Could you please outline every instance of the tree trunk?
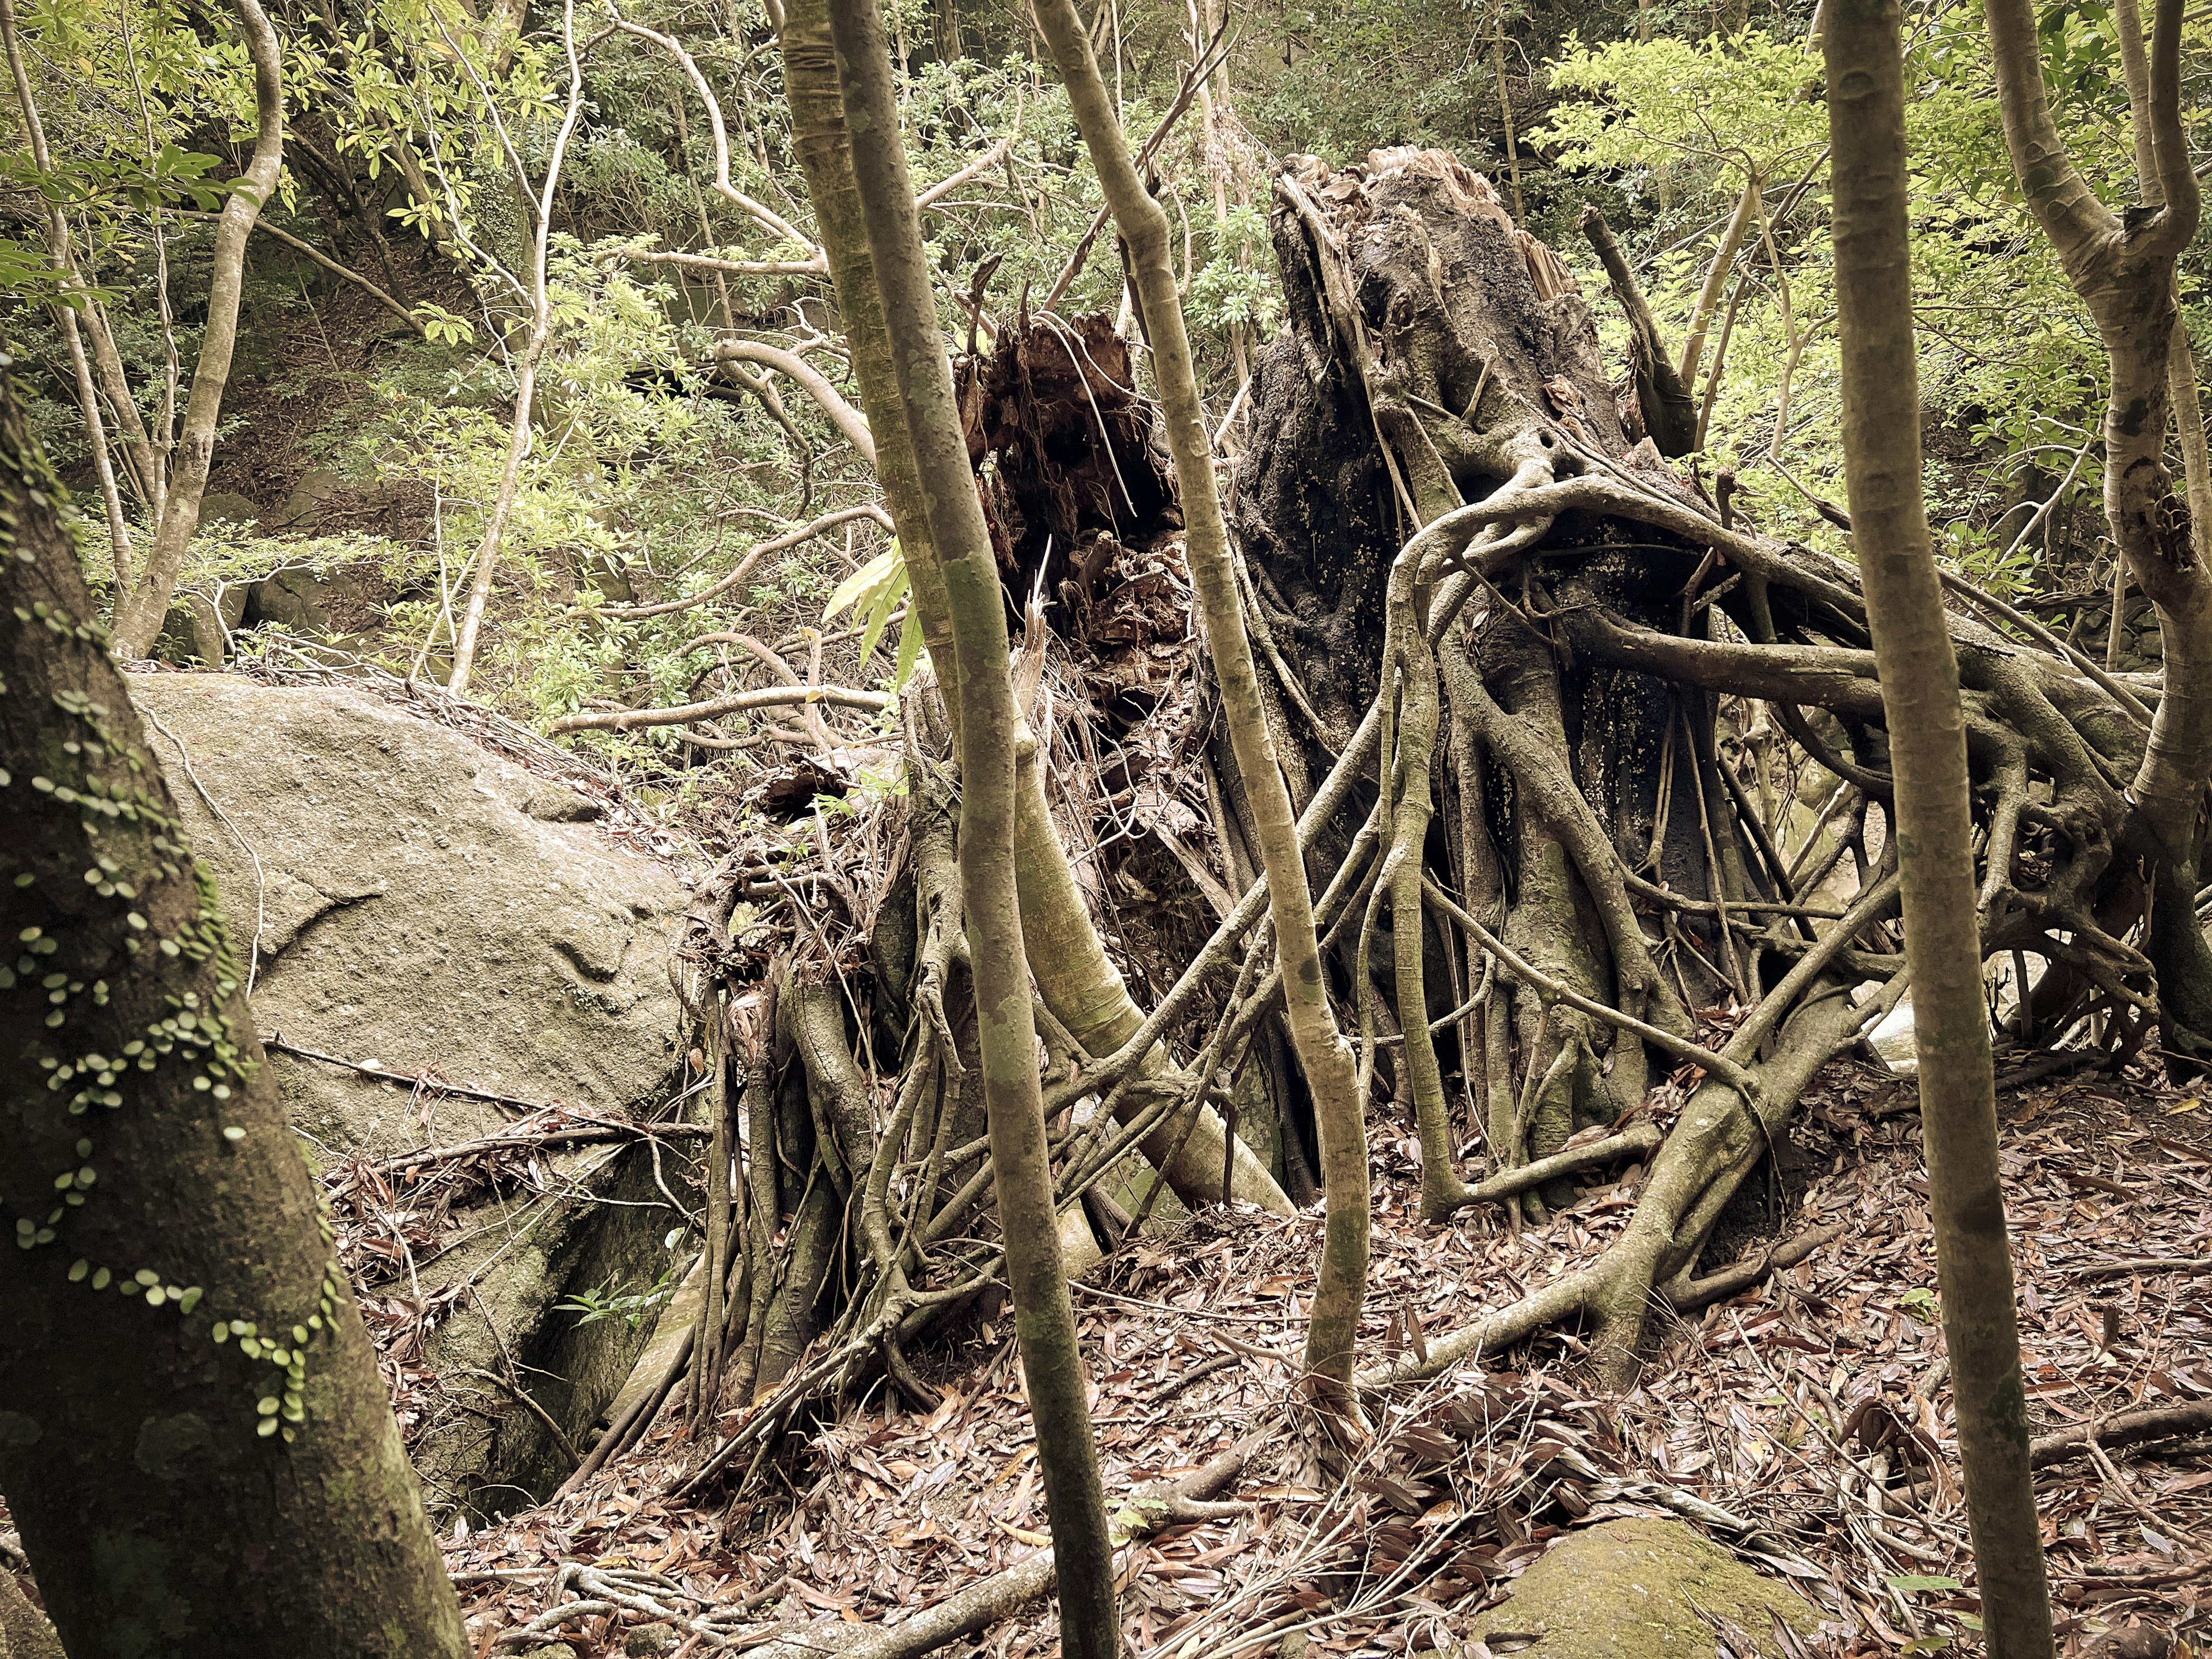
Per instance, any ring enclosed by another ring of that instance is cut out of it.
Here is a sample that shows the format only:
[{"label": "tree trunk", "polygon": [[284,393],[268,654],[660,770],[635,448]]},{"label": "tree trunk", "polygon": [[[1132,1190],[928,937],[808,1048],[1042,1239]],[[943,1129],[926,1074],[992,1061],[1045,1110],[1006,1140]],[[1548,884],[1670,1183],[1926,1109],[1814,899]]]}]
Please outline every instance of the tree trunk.
[{"label": "tree trunk", "polygon": [[0,1044],[8,1050],[9,1156],[0,1163],[0,1200],[16,1236],[0,1272],[0,1478],[55,1621],[73,1656],[462,1655],[460,1620],[363,1328],[246,1010],[240,964],[206,872],[181,844],[172,803],[100,631],[58,513],[59,488],[28,441],[9,382],[0,374],[0,498],[9,534],[0,566],[0,653],[9,682],[0,708],[0,786],[12,804],[0,903],[15,958],[0,969]]},{"label": "tree trunk", "polygon": [[1114,1562],[1072,1303],[1061,1262],[1016,873],[1018,746],[1036,747],[1013,699],[1004,604],[992,544],[975,484],[906,161],[887,40],[875,0],[830,0],[854,167],[916,470],[944,574],[954,632],[962,724],[959,855],[961,899],[972,961],[986,1103],[1006,1261],[1055,1553],[1063,1651],[1075,1659],[1113,1659],[1119,1650]]},{"label": "tree trunk", "polygon": [[[878,447],[879,474],[900,532],[933,659],[941,677],[953,665],[949,605],[918,487],[907,484],[914,463],[904,446],[904,417],[881,322],[882,303],[862,229],[848,148],[830,131],[836,91],[825,0],[790,0],[785,20],[785,67],[793,107],[798,149],[851,343],[856,378]],[[1017,754],[1017,868],[1027,957],[1047,1006],[1087,1054],[1103,1058],[1133,1039],[1146,1021],[1107,953],[1075,882],[1046,801],[1040,756],[1025,745]],[[1175,1137],[1164,1132],[1146,1142],[1146,1155],[1167,1164],[1176,1193],[1194,1204],[1217,1194],[1229,1143],[1219,1116],[1206,1108],[1176,1156],[1167,1157]],[[1233,1149],[1236,1194],[1283,1214],[1291,1206],[1271,1176],[1240,1143]],[[957,689],[947,699],[957,731]]]},{"label": "tree trunk", "polygon": [[2194,915],[2200,855],[2199,802],[2212,765],[2212,556],[2163,463],[2178,314],[2172,289],[2176,262],[2197,230],[2202,202],[2179,111],[2182,4],[2165,0],[2157,8],[2147,82],[2148,125],[2160,204],[2123,219],[2098,198],[2074,165],[2051,118],[2043,77],[2035,14],[2025,0],[1984,0],[2008,147],[2027,199],[2097,326],[2112,371],[2105,421],[2106,519],[2128,572],[2158,610],[2163,648],[2161,695],[2131,783],[2130,847],[2150,867],[2149,922],[2144,951],[2157,972],[2161,1043],[2177,1073],[2212,1062],[2212,951]]},{"label": "tree trunk", "polygon": [[1073,0],[1040,0],[1036,16],[1054,54],[1080,130],[1122,236],[1152,349],[1184,523],[1187,562],[1198,593],[1238,773],[1265,872],[1292,1042],[1312,1095],[1328,1193],[1328,1222],[1305,1355],[1309,1373],[1334,1384],[1330,1395],[1341,1410],[1353,1409],[1349,1391],[1368,1267],[1370,1194],[1364,1121],[1351,1051],[1340,1035],[1329,1005],[1289,789],[1276,755],[1231,560],[1206,421],[1169,249],[1169,221],[1137,173]]},{"label": "tree trunk", "polygon": [[158,504],[156,534],[137,588],[118,599],[116,649],[127,659],[145,658],[161,630],[198,517],[212,462],[216,431],[234,350],[247,245],[255,222],[278,182],[283,157],[283,123],[281,48],[273,27],[257,0],[235,0],[253,71],[258,125],[255,146],[243,179],[222,208],[214,246],[206,324],[173,466]]},{"label": "tree trunk", "polygon": [[1899,0],[1830,0],[1823,40],[1833,150],[1832,169],[1845,466],[1854,535],[1891,741],[1905,933],[1938,1274],[1972,1535],[1988,1643],[1996,1659],[2036,1659],[2054,1649],[2029,1450],[2013,1275],[2000,1175],[1990,1036],[1977,907],[1971,787],[1958,671],[1925,514],[1907,224],[1908,173]]}]

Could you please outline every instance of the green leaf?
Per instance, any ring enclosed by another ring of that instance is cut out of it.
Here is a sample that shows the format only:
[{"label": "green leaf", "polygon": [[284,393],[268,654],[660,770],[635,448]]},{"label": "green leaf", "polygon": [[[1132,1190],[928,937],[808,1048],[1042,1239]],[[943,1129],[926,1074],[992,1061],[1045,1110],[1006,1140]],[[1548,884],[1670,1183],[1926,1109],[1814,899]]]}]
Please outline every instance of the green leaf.
[{"label": "green leaf", "polygon": [[903,690],[923,652],[923,639],[916,605],[909,605],[902,628],[894,668],[893,682],[894,690]]},{"label": "green leaf", "polygon": [[884,587],[868,610],[866,624],[860,649],[860,660],[864,664],[873,651],[899,599],[907,592],[909,583],[902,564],[897,571],[895,580]]},{"label": "green leaf", "polygon": [[1942,1576],[1904,1575],[1887,1578],[1886,1582],[1895,1589],[1909,1592],[1957,1590],[1961,1588],[1961,1581],[1954,1577]]},{"label": "green leaf", "polygon": [[902,553],[896,538],[887,548],[847,576],[833,592],[824,611],[824,621],[849,608],[859,607],[863,614],[873,606],[880,592],[896,581],[902,583],[906,579]]}]

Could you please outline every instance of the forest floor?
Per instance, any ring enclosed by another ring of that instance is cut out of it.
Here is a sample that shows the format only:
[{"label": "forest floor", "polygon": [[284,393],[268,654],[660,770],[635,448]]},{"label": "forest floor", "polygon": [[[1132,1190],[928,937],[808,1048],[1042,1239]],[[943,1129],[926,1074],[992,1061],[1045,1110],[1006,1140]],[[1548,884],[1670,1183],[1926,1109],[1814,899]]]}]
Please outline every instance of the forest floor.
[{"label": "forest floor", "polygon": [[[1566,1528],[1623,1515],[1687,1514],[1749,1563],[1788,1579],[1835,1624],[1814,1650],[1838,1655],[1977,1650],[1972,1559],[1959,1491],[1913,1086],[1869,1065],[1836,1065],[1808,1095],[1780,1179],[1738,1218],[1732,1255],[1829,1223],[1843,1231],[1803,1263],[1670,1333],[1634,1393],[1595,1401],[1579,1385],[1581,1342],[1561,1330],[1391,1398],[1350,1468],[1322,1472],[1292,1384],[1321,1222],[1214,1208],[1112,1255],[1075,1292],[1109,1498],[1187,1473],[1247,1437],[1236,1516],[1167,1529],[1124,1552],[1124,1626],[1137,1652],[1388,1656],[1434,1648],[1485,1659],[1481,1616]],[[1032,1553],[1046,1525],[1010,1322],[980,1316],[927,1367],[944,1397],[933,1412],[866,1400],[737,1491],[693,1506],[669,1496],[700,1455],[678,1425],[557,1503],[447,1543],[480,1654],[506,1650],[546,1608],[560,1563],[612,1563],[657,1577],[659,1603],[688,1617],[743,1603],[760,1632],[829,1648],[838,1626],[893,1621]],[[2034,1434],[2212,1396],[2212,1098],[2136,1076],[2060,1079],[2010,1091],[1999,1101]],[[2142,1622],[2203,1644],[2212,1621],[2212,1449],[2198,1440],[2054,1462],[2038,1475],[2063,1653],[2118,1652],[2100,1639]],[[1412,1133],[1376,1125],[1375,1261],[1363,1345],[1370,1362],[1503,1304],[1598,1252],[1625,1223],[1632,1194],[1602,1187],[1542,1228],[1512,1232],[1480,1212],[1441,1228],[1419,1222]],[[1045,1659],[1059,1648],[1048,1601],[959,1649],[997,1659]],[[645,1613],[585,1613],[546,1635],[596,1659]]]}]

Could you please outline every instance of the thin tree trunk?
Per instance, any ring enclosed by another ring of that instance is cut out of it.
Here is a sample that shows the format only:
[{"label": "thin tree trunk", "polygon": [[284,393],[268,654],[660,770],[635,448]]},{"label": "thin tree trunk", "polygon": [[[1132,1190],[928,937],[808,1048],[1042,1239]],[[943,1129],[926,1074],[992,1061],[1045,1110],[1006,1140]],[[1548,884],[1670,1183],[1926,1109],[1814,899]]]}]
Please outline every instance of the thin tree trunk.
[{"label": "thin tree trunk", "polygon": [[548,270],[551,216],[567,147],[583,109],[583,82],[574,28],[574,0],[564,8],[562,34],[570,72],[565,113],[549,155],[540,194],[532,204],[535,222],[528,296],[532,308],[530,331],[518,369],[508,453],[479,553],[457,640],[447,689],[456,696],[465,695],[474,672],[482,627],[526,462],[532,447],[536,380],[551,329]]},{"label": "thin tree trunk", "polygon": [[1253,817],[1282,963],[1288,1024],[1313,1096],[1328,1194],[1328,1228],[1308,1336],[1306,1363],[1310,1372],[1342,1385],[1338,1402],[1347,1407],[1367,1267],[1370,1202],[1365,1136],[1352,1054],[1339,1032],[1329,1006],[1294,811],[1267,722],[1231,562],[1205,416],[1170,254],[1168,220],[1137,173],[1073,0],[1037,0],[1037,17],[1057,62],[1074,114],[1122,236],[1149,337],[1185,525],[1187,559],[1199,596],[1238,770]]},{"label": "thin tree trunk", "polygon": [[[134,551],[120,496],[93,376],[73,305],[63,298],[52,307],[70,355],[82,417],[85,422],[109,532],[118,602],[129,592]],[[51,153],[22,54],[12,0],[0,0],[0,29],[34,165],[44,174],[52,172]],[[80,290],[66,216],[58,202],[48,204],[49,255],[64,295]]]},{"label": "thin tree trunk", "polygon": [[[2169,391],[2184,465],[2186,494],[2199,561],[2212,562],[2212,459],[2208,451],[2194,354],[2185,320],[2177,316],[2168,362]],[[2156,209],[2166,204],[2154,138],[2157,118],[2153,107],[2150,67],[2145,50],[2136,0],[2115,0],[2115,20],[2130,109],[2134,155],[2142,205]],[[2117,611],[2112,637],[2118,639]]]},{"label": "thin tree trunk", "polygon": [[2157,9],[2145,87],[2147,147],[2161,204],[2124,220],[2099,199],[2074,164],[2052,119],[2043,77],[2035,13],[2027,0],[1984,0],[2008,148],[2027,202],[2097,325],[2112,370],[2105,420],[2106,520],[2129,576],[2156,608],[2162,641],[2163,689],[2130,792],[2151,873],[2148,955],[2156,970],[2162,1043],[2171,1068],[2212,1065],[2212,951],[2195,919],[2199,807],[2212,762],[2212,565],[2203,522],[2192,528],[2188,497],[2175,493],[2163,464],[2178,319],[2173,287],[2177,261],[2199,225],[2201,198],[2180,117],[2181,0],[2161,0]]},{"label": "thin tree trunk", "polygon": [[191,539],[195,532],[212,462],[216,431],[235,348],[247,245],[256,220],[276,185],[282,166],[283,125],[281,46],[258,0],[234,0],[253,69],[258,126],[255,147],[242,180],[224,204],[216,229],[206,322],[172,471],[160,503],[154,543],[137,586],[118,601],[116,649],[127,659],[146,657],[161,630]]},{"label": "thin tree trunk", "polygon": [[[793,112],[795,145],[848,333],[854,373],[877,448],[878,475],[899,532],[932,659],[945,683],[957,739],[959,719],[950,607],[914,463],[840,106],[826,0],[787,0],[783,32],[786,82]],[[1103,1058],[1136,1036],[1145,1020],[1106,952],[1084,903],[1049,815],[1038,753],[1032,745],[1017,755],[1017,861],[1027,956],[1047,1006],[1087,1054]],[[1168,1156],[1176,1135],[1164,1129],[1143,1143],[1146,1156],[1165,1164],[1175,1191],[1193,1204],[1217,1194],[1224,1154],[1234,1150],[1237,1195],[1285,1214],[1292,1208],[1267,1171],[1242,1143],[1231,1150],[1219,1117],[1207,1108],[1178,1155]]]},{"label": "thin tree trunk", "polygon": [[1987,1636],[1994,1659],[2033,1659],[2053,1652],[2053,1637],[2031,1471],[2013,1276],[2001,1187],[1989,1018],[1982,981],[1969,771],[1958,670],[1924,511],[1907,229],[1907,168],[1899,0],[1831,0],[1824,40],[1832,131],[1835,251],[1842,358],[1843,435],[1854,535],[1890,738],[1905,933],[1943,1325],[1952,1369],[1969,1520]]},{"label": "thin tree trunk", "polygon": [[951,610],[962,710],[960,864],[963,908],[969,933],[992,1159],[1020,1351],[1033,1415],[1057,1564],[1063,1651],[1074,1659],[1111,1659],[1119,1650],[1113,1558],[1075,1323],[1060,1254],[1015,864],[1018,814],[1016,750],[1033,744],[1013,701],[1003,597],[952,386],[904,152],[883,18],[874,0],[831,0],[830,15],[854,169],[910,442]]},{"label": "thin tree trunk", "polygon": [[0,1200],[17,1245],[0,1257],[0,1479],[47,1604],[73,1658],[227,1659],[240,1654],[458,1657],[467,1650],[459,1615],[359,1316],[245,1002],[242,967],[206,872],[182,844],[174,807],[112,661],[55,504],[59,492],[0,373],[0,646],[10,695],[0,699],[0,778],[12,830],[0,862],[0,923],[18,955],[0,973],[0,1051],[7,1054]]},{"label": "thin tree trunk", "polygon": [[1511,105],[1507,88],[1504,47],[1504,12],[1502,4],[1493,17],[1493,61],[1498,86],[1505,154],[1509,167],[1516,223],[1525,225],[1526,219]]},{"label": "thin tree trunk", "polygon": [[1755,173],[1749,178],[1735,210],[1724,230],[1692,311],[1677,375],[1686,396],[1695,392],[1697,374],[1711,321],[1723,293],[1735,258],[1759,204],[1761,185]]}]

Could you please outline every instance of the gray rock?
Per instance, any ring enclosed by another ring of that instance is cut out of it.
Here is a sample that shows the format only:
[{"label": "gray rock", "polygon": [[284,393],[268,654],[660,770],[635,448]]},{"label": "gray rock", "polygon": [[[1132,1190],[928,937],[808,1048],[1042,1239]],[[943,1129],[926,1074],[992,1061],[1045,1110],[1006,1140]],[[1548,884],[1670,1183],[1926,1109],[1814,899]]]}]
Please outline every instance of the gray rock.
[{"label": "gray rock", "polygon": [[345,639],[373,625],[381,615],[378,576],[372,568],[351,568],[322,572],[297,568],[281,570],[252,585],[245,617],[250,625],[273,623],[305,636]]},{"label": "gray rock", "polygon": [[252,527],[260,516],[261,509],[249,497],[233,492],[210,492],[204,495],[201,504],[198,522],[208,526],[224,523]]},{"label": "gray rock", "polygon": [[1517,1581],[1508,1601],[1479,1616],[1477,1634],[1498,1650],[1512,1650],[1522,1659],[1714,1659],[1720,1647],[1712,1618],[1724,1620],[1747,1632],[1762,1652],[1773,1646],[1773,1628],[1778,1620],[1808,1638],[1820,1626],[1816,1613],[1794,1590],[1752,1570],[1685,1522],[1668,1519],[1629,1518],[1604,1522],[1560,1539]]},{"label": "gray rock", "polygon": [[672,1651],[679,1644],[680,1634],[676,1626],[666,1623],[650,1623],[632,1627],[625,1633],[623,1650],[625,1659],[655,1659]]},{"label": "gray rock", "polygon": [[[617,849],[559,800],[574,792],[489,753],[449,729],[349,690],[277,688],[223,674],[133,676],[131,685],[197,850],[213,869],[235,935],[254,975],[251,1000],[260,1034],[391,1074],[399,1086],[317,1061],[272,1055],[288,1107],[313,1162],[325,1168],[495,1133],[514,1114],[489,1103],[413,1095],[416,1073],[526,1101],[648,1117],[668,1098],[678,1062],[678,1008],[668,979],[669,947],[687,896],[667,870]],[[454,1216],[411,1266],[427,1300],[444,1310],[425,1354],[434,1372],[471,1368],[506,1375],[507,1356],[572,1440],[599,1417],[652,1331],[616,1317],[582,1325],[556,1305],[580,1289],[641,1289],[680,1263],[662,1243],[681,1218],[665,1206],[647,1149],[594,1146],[538,1158],[530,1172]],[[435,1406],[414,1441],[431,1502],[442,1510],[496,1482],[541,1492],[567,1472],[544,1427],[486,1383],[456,1384],[479,1411]],[[405,1312],[415,1295],[408,1263],[379,1293]],[[679,1192],[685,1161],[664,1151],[660,1179]],[[186,778],[179,746],[206,797]]]}]

